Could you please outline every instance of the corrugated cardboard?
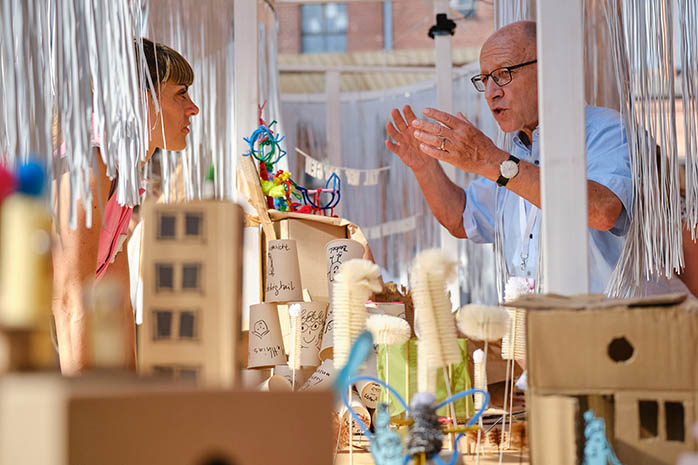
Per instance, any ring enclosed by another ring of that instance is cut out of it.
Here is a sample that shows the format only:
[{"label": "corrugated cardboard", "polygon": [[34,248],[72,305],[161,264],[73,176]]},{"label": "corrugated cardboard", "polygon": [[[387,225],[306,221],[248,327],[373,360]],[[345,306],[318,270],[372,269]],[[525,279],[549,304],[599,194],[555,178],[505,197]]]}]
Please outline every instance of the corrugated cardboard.
[{"label": "corrugated cardboard", "polygon": [[[294,465],[325,465],[332,462],[331,430],[328,426],[332,405],[332,394],[328,391],[301,393],[271,393],[213,390],[194,390],[152,385],[136,379],[89,378],[71,379],[54,376],[7,376],[0,381],[0,465],[207,465],[211,463],[237,465],[279,464]],[[212,462],[215,457],[225,461]]]},{"label": "corrugated cardboard", "polygon": [[[527,309],[527,331],[528,404],[530,413],[532,464],[577,464],[579,459],[569,459],[569,454],[560,452],[575,449],[579,458],[584,444],[580,430],[570,430],[570,420],[580,424],[583,410],[590,408],[599,416],[606,419],[607,436],[621,462],[625,464],[675,464],[681,452],[697,450],[691,431],[697,417],[696,404],[698,393],[698,301],[674,294],[642,299],[609,300],[597,295],[565,297],[559,296],[525,296],[511,305]],[[650,423],[656,426],[656,437],[649,437],[641,431],[640,401],[656,403],[658,413]],[[667,424],[681,420],[683,424],[684,440],[670,440],[667,434]],[[666,401],[680,406],[683,417],[666,415]],[[595,402],[602,395],[606,402]]]}]

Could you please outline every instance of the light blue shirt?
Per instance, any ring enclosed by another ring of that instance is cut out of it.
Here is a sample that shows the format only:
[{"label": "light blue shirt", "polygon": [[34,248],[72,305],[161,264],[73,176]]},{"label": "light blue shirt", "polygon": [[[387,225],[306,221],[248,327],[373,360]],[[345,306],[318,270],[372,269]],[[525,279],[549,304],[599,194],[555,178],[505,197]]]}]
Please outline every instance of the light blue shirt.
[{"label": "light blue shirt", "polygon": [[[622,251],[629,225],[633,198],[633,187],[629,159],[629,147],[620,114],[610,109],[586,106],[586,155],[587,179],[599,183],[613,192],[622,202],[624,209],[614,227],[609,231],[589,230],[590,293],[603,293]],[[522,201],[525,212],[521,215],[521,197],[489,180],[484,178],[471,182],[466,190],[466,205],[463,216],[464,228],[469,239],[481,243],[493,243],[495,239],[495,223],[497,214],[502,214],[503,253],[509,275],[535,278],[538,258],[540,215],[537,208],[527,201]],[[532,134],[531,147],[526,146],[518,136],[514,137],[514,144],[511,153],[518,158],[540,166],[539,127]],[[532,209],[537,213],[528,244],[528,258],[522,267],[522,258],[525,254],[524,225]]]}]

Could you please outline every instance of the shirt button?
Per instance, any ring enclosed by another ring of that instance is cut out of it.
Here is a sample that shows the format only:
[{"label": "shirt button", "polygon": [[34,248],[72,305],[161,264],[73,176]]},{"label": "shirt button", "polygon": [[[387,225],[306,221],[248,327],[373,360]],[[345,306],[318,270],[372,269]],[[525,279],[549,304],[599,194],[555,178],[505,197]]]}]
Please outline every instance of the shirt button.
[{"label": "shirt button", "polygon": [[535,162],[534,160],[535,165],[539,165],[539,161],[537,159]]}]

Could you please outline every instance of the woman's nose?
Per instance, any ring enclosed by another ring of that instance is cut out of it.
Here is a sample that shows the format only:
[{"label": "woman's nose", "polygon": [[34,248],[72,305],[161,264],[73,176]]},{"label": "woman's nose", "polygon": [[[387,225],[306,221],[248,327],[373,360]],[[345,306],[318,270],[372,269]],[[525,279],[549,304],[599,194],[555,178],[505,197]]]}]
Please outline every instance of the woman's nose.
[{"label": "woman's nose", "polygon": [[199,112],[199,107],[192,101],[194,100],[189,99],[189,105],[187,109],[187,116],[194,116],[198,114]]}]

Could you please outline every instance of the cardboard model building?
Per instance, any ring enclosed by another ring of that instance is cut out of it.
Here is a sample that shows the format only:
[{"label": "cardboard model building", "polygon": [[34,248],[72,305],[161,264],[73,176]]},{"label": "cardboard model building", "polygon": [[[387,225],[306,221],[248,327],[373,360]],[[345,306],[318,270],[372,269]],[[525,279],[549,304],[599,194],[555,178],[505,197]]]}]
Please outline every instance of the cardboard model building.
[{"label": "cardboard model building", "polygon": [[233,386],[241,364],[241,335],[242,243],[243,214],[240,207],[231,202],[210,200],[173,204],[145,203],[144,208],[144,226],[141,269],[144,284],[143,303],[143,323],[139,329],[139,368],[142,373],[193,379],[206,385],[219,386]]},{"label": "cardboard model building", "polygon": [[606,437],[621,463],[636,465],[676,464],[681,452],[696,451],[696,440],[691,433],[697,418],[698,392],[698,302],[686,299],[685,295],[667,295],[643,299],[607,300],[600,296],[561,297],[557,296],[526,296],[516,302],[516,308],[527,308],[528,397],[531,461],[537,465],[566,465],[581,464],[584,456],[584,413],[590,410],[605,423]]}]

